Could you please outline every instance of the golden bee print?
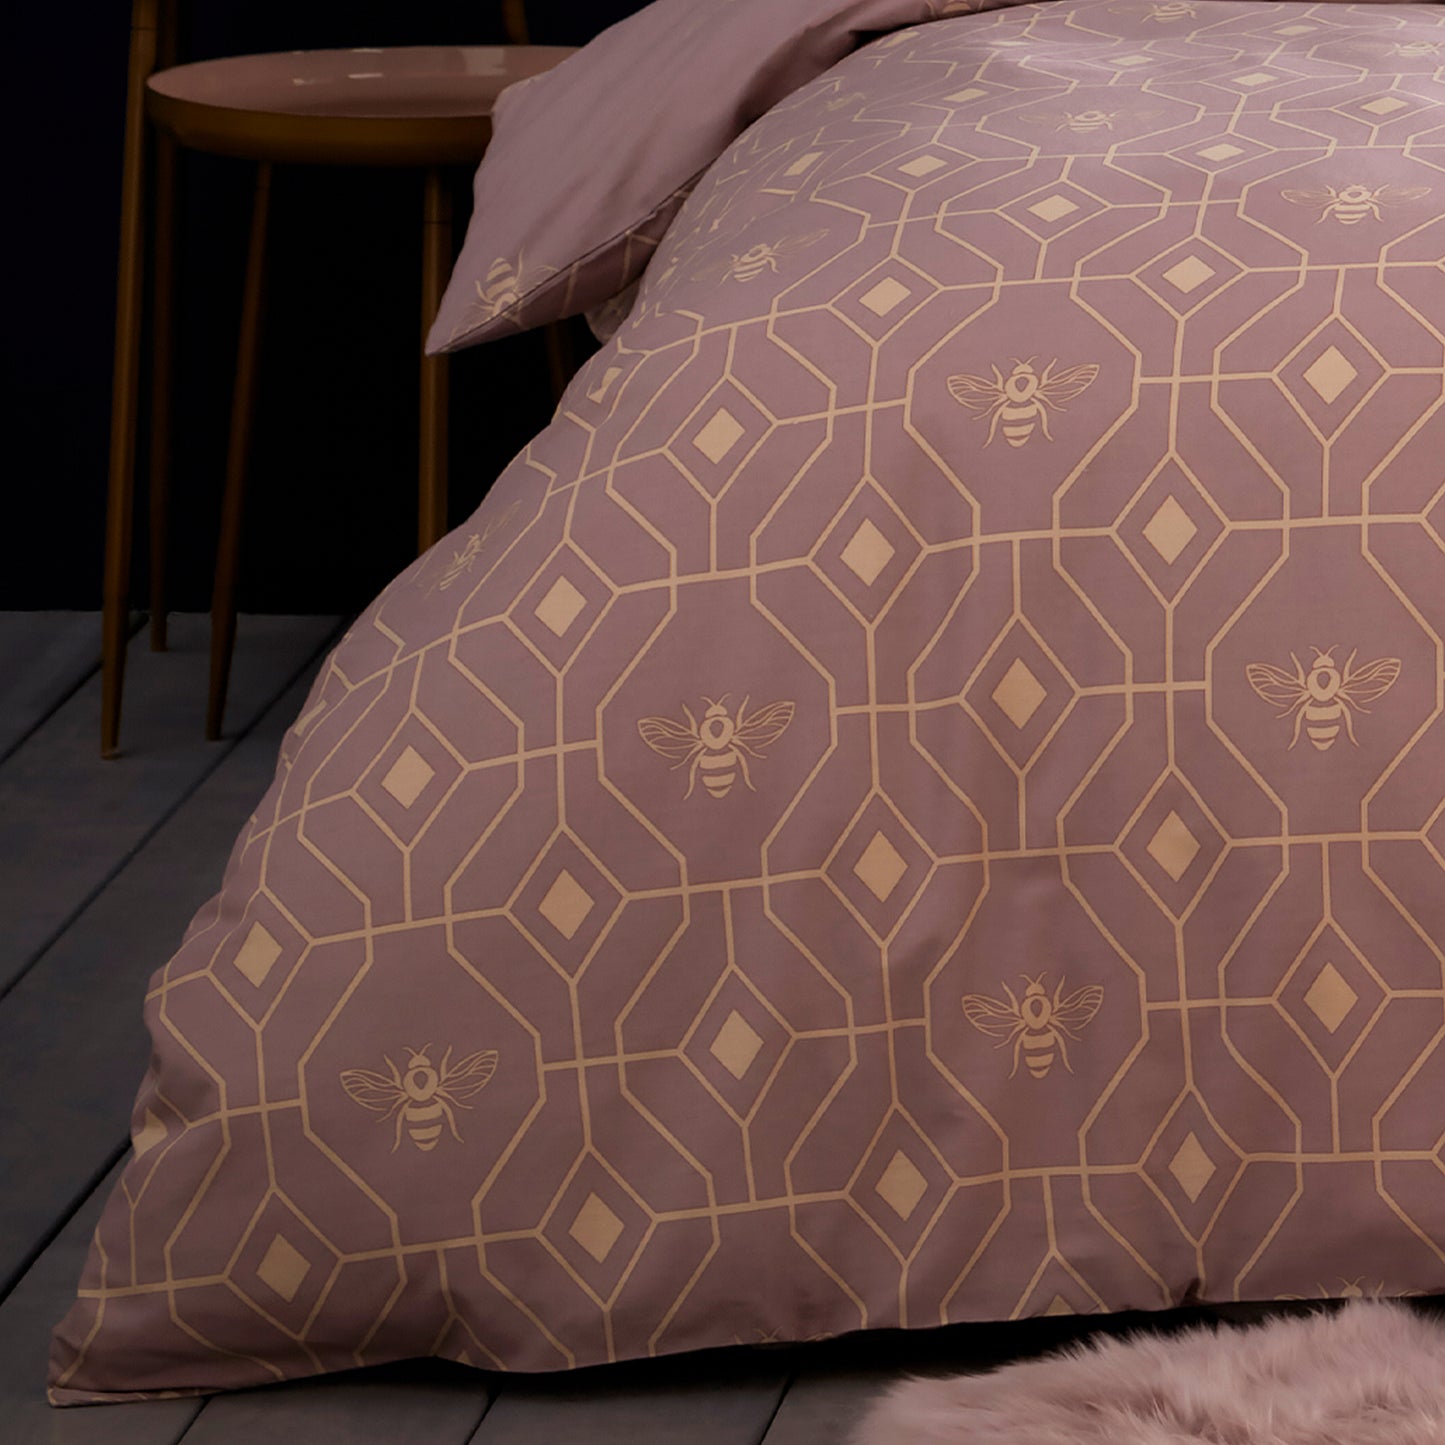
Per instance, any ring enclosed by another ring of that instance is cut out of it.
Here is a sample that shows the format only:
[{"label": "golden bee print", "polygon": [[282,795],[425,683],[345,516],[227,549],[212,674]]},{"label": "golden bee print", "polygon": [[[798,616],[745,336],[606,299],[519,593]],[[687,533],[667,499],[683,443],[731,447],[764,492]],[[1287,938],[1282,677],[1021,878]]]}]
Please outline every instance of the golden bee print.
[{"label": "golden bee print", "polygon": [[515,502],[498,517],[489,520],[480,532],[469,533],[461,549],[456,550],[433,585],[434,590],[446,591],[470,570],[490,538],[505,528],[521,504]]},{"label": "golden bee print", "polygon": [[1048,442],[1054,440],[1049,428],[1049,411],[1064,409],[1062,404],[1080,395],[1097,377],[1101,368],[1096,364],[1079,365],[1058,369],[1058,360],[1051,361],[1039,375],[1030,359],[1015,362],[1013,369],[1006,378],[996,365],[991,365],[992,378],[963,374],[947,377],[948,390],[957,402],[990,422],[986,446],[992,444],[1000,430],[1009,447],[1021,448],[1039,432]]},{"label": "golden bee print", "polygon": [[777,741],[792,722],[796,705],[791,701],[775,701],[749,714],[747,696],[734,714],[728,713],[726,694],[717,701],[704,697],[707,706],[700,722],[684,702],[685,724],[666,717],[641,718],[637,729],[646,745],[661,756],[674,760],[674,770],[688,766],[689,778],[684,800],[691,797],[700,778],[708,795],[718,800],[727,797],[740,776],[747,789],[755,791],[747,759],[762,760],[765,749]]},{"label": "golden bee print", "polygon": [[1318,752],[1329,751],[1343,729],[1351,744],[1358,745],[1351,714],[1369,714],[1365,704],[1381,697],[1397,682],[1402,666],[1400,659],[1386,657],[1355,667],[1356,651],[1352,651],[1341,667],[1334,659],[1335,648],[1324,651],[1312,647],[1313,659],[1307,669],[1292,651],[1293,672],[1264,663],[1247,664],[1246,681],[1261,699],[1281,709],[1279,718],[1294,718],[1290,749],[1295,747],[1304,733]]},{"label": "golden bee print", "polygon": [[781,239],[775,242],[759,242],[738,253],[733,253],[727,262],[716,264],[703,273],[703,279],[715,279],[721,282],[737,281],[744,283],[751,282],[766,273],[777,273],[779,260],[812,247],[826,236],[826,231],[819,230]]},{"label": "golden bee print", "polygon": [[1330,186],[1306,189],[1285,189],[1282,193],[1284,198],[1294,204],[1319,211],[1316,225],[1332,220],[1346,226],[1355,226],[1367,220],[1383,221],[1382,208],[1420,199],[1430,194],[1432,188],[1427,186],[1400,186],[1386,185],[1373,188],[1357,183],[1352,183],[1340,188]]},{"label": "golden bee print", "polygon": [[1051,112],[1024,114],[1021,118],[1027,122],[1051,125],[1056,132],[1065,131],[1085,135],[1101,131],[1113,131],[1116,122],[1122,117],[1146,119],[1157,114],[1154,110],[1134,111],[1119,110],[1107,111],[1097,108],[1088,108],[1079,112]]},{"label": "golden bee print", "polygon": [[979,994],[965,995],[961,1003],[966,1020],[980,1032],[1002,1040],[998,1048],[1013,1042],[1013,1063],[1009,1078],[1015,1077],[1021,1061],[1036,1080],[1046,1078],[1057,1058],[1072,1073],[1066,1040],[1078,1041],[1080,1031],[1093,1020],[1103,1001],[1104,989],[1097,985],[1084,986],[1064,998],[1062,977],[1051,996],[1046,992],[1041,974],[1037,979],[1024,978],[1026,988],[1020,1000],[1007,985],[1003,985],[1007,1002]]},{"label": "golden bee print", "polygon": [[361,1069],[344,1070],[340,1076],[341,1085],[354,1102],[382,1116],[378,1122],[395,1121],[393,1152],[400,1148],[404,1131],[420,1152],[430,1152],[438,1145],[444,1126],[461,1143],[454,1110],[472,1107],[464,1102],[482,1090],[490,1082],[500,1057],[495,1049],[474,1052],[452,1064],[450,1046],[437,1065],[432,1064],[430,1044],[417,1051],[407,1048],[406,1069],[400,1069],[389,1056],[383,1056],[388,1071],[384,1074]]}]

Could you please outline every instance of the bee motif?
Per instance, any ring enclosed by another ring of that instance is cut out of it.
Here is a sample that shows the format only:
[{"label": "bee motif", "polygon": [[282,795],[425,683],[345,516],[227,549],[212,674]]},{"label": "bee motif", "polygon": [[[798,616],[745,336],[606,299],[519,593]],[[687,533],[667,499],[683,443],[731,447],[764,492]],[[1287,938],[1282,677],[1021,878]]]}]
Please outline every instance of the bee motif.
[{"label": "bee motif", "polygon": [[418,1151],[429,1152],[435,1148],[446,1125],[457,1142],[461,1142],[453,1110],[470,1107],[464,1101],[482,1090],[491,1079],[498,1063],[497,1050],[476,1051],[451,1065],[451,1047],[446,1050],[438,1067],[431,1064],[429,1044],[418,1051],[407,1048],[408,1059],[404,1072],[386,1055],[387,1075],[357,1068],[340,1073],[341,1086],[356,1103],[383,1116],[378,1122],[395,1120],[395,1138],[392,1153],[399,1149],[404,1128]]},{"label": "bee motif", "polygon": [[1287,189],[1282,192],[1284,198],[1294,204],[1320,210],[1316,225],[1333,218],[1344,225],[1357,225],[1367,218],[1382,221],[1381,207],[1420,199],[1430,194],[1431,188],[1427,186],[1402,187],[1387,185],[1372,189],[1360,184],[1351,184],[1338,189],[1331,186],[1312,189]]},{"label": "bee motif", "polygon": [[1101,368],[1096,364],[1073,366],[1056,372],[1057,358],[1048,364],[1041,375],[1035,371],[1032,357],[1022,361],[1015,359],[1013,370],[1006,379],[995,365],[991,365],[992,379],[963,373],[947,378],[947,387],[956,401],[982,418],[989,417],[990,425],[985,447],[993,442],[1001,426],[1007,445],[1018,449],[1029,442],[1037,428],[1047,440],[1052,441],[1047,412],[1080,395],[1096,378]]},{"label": "bee motif", "polygon": [[1112,131],[1118,118],[1128,115],[1143,119],[1155,115],[1156,111],[1105,111],[1094,107],[1078,112],[1053,112],[1024,114],[1021,118],[1031,123],[1052,124],[1055,132],[1067,130],[1076,134],[1089,134],[1100,131]]},{"label": "bee motif", "polygon": [[1295,718],[1290,750],[1296,746],[1303,730],[1316,750],[1324,752],[1334,745],[1342,727],[1352,745],[1357,745],[1351,712],[1369,713],[1363,705],[1380,697],[1398,680],[1402,665],[1399,658],[1381,658],[1355,669],[1353,650],[1341,669],[1333,659],[1334,648],[1324,652],[1312,647],[1314,657],[1308,671],[1291,651],[1294,673],[1263,663],[1248,664],[1245,675],[1252,689],[1267,703],[1285,709],[1278,716]]},{"label": "bee motif", "polygon": [[746,696],[734,717],[728,714],[725,695],[717,701],[704,697],[708,705],[700,723],[684,702],[686,725],[664,717],[645,717],[638,722],[639,733],[648,747],[663,757],[676,760],[674,769],[689,765],[689,784],[684,799],[692,797],[700,774],[707,793],[718,800],[727,797],[740,773],[747,788],[754,791],[747,758],[762,759],[762,750],[776,742],[793,720],[796,705],[790,701],[773,702],[748,715]]},{"label": "bee motif", "polygon": [[826,231],[815,231],[773,242],[758,242],[740,253],[734,253],[726,263],[717,263],[702,273],[701,279],[748,282],[755,280],[765,272],[778,273],[778,260],[811,247],[826,236]]},{"label": "bee motif", "polygon": [[526,294],[554,272],[554,268],[546,267],[527,269],[523,258],[520,254],[515,262],[500,256],[489,267],[484,281],[474,281],[476,299],[471,302],[463,319],[453,333],[453,338],[465,331],[485,323],[518,305]]},{"label": "bee motif", "polygon": [[1026,988],[1021,1000],[1004,984],[1007,1003],[982,995],[964,995],[962,1006],[965,1017],[978,1031],[1001,1039],[1000,1048],[1013,1041],[1013,1065],[1009,1078],[1016,1076],[1021,1058],[1033,1078],[1046,1078],[1057,1056],[1072,1073],[1065,1040],[1078,1040],[1079,1032],[1093,1020],[1103,1002],[1104,990],[1100,985],[1088,985],[1063,998],[1064,982],[1061,978],[1051,998],[1045,991],[1042,974],[1036,979],[1025,978]]},{"label": "bee motif", "polygon": [[1317,1281],[1315,1296],[1283,1295],[1277,1298],[1287,1301],[1304,1301],[1308,1299],[1335,1300],[1347,1301],[1365,1299],[1373,1300],[1419,1296],[1422,1292],[1418,1290],[1396,1290],[1388,1288],[1382,1280],[1365,1286],[1359,1278],[1352,1280],[1337,1278],[1339,1288],[1335,1290],[1328,1289]]},{"label": "bee motif", "polygon": [[1389,54],[1399,58],[1414,59],[1439,58],[1445,51],[1445,43],[1420,40],[1395,43],[1389,47]]},{"label": "bee motif", "polygon": [[504,528],[518,509],[520,503],[514,502],[500,517],[489,520],[481,532],[474,532],[468,535],[462,548],[454,552],[452,558],[434,584],[434,590],[448,590],[462,576],[471,569],[489,539]]}]

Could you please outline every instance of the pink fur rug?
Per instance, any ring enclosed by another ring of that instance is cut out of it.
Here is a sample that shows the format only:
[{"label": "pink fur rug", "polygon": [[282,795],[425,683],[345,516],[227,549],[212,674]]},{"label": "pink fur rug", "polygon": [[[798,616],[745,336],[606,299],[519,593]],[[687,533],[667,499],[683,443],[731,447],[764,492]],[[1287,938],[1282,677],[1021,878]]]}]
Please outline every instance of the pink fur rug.
[{"label": "pink fur rug", "polygon": [[1170,1337],[1105,1338],[1045,1359],[1023,1363],[983,1375],[909,1380],[892,1388],[876,1402],[853,1437],[853,1445],[1200,1445],[1445,1445],[1445,1324],[1398,1305],[1360,1301],[1333,1313],[1278,1319],[1249,1329],[1195,1329]]}]

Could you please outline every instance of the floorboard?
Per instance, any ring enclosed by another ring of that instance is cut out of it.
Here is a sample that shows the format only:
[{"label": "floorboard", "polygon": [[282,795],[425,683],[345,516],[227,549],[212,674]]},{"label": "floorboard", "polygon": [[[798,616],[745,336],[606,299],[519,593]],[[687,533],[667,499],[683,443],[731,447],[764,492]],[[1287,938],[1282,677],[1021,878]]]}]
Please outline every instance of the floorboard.
[{"label": "floorboard", "polygon": [[324,1380],[309,1381],[209,1399],[184,1438],[184,1445],[252,1445],[269,1435],[299,1445],[466,1445],[490,1403],[484,1375],[438,1361],[382,1368]]},{"label": "floorboard", "polygon": [[70,1306],[99,1211],[118,1172],[118,1168],[93,1192],[0,1307],[0,1439],[7,1445],[175,1445],[199,1409],[195,1401],[164,1401],[58,1410],[46,1403],[44,1389],[50,1330]]},{"label": "floorboard", "polygon": [[22,741],[100,666],[100,625],[98,615],[91,612],[0,612],[0,762]]},{"label": "floorboard", "polygon": [[[93,871],[111,879],[0,1002],[0,1059],[7,1079],[23,1083],[23,1105],[0,1112],[0,1297],[125,1146],[131,1104],[149,1053],[140,1007],[147,978],[172,953],[194,911],[214,893],[235,837],[271,779],[279,741],[303,704],[308,677],[302,676],[275,700],[254,729],[215,759],[216,766],[122,866],[105,864],[96,839]],[[273,652],[272,699],[306,658],[299,641],[283,647],[278,634]],[[321,630],[309,626],[299,631],[314,660]],[[121,848],[135,832],[134,818],[125,821],[112,845]],[[98,765],[119,777],[135,764],[126,760]],[[248,685],[252,710],[260,707],[262,688],[254,678]],[[0,847],[8,875],[17,862]],[[73,765],[73,754],[56,758],[58,766]]]},{"label": "floorboard", "polygon": [[760,1445],[787,1387],[788,1370],[780,1356],[728,1352],[724,1354],[641,1362],[563,1376],[510,1379],[472,1438],[471,1445]]},{"label": "floorboard", "polygon": [[167,816],[218,765],[288,683],[312,661],[338,624],[330,618],[243,617],[228,705],[229,738],[208,744],[202,734],[208,667],[208,621],[202,617],[183,615],[172,618],[172,651],[152,654],[143,635],[133,638],[129,647],[121,758],[108,762],[99,757],[100,675],[95,672],[0,764],[0,905],[0,997],[4,994]]}]

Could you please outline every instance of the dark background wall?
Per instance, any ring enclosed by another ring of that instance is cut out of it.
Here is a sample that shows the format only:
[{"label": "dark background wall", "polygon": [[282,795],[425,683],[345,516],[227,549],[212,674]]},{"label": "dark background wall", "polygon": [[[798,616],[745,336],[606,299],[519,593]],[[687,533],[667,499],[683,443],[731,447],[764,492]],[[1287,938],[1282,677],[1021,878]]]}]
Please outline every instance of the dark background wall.
[{"label": "dark background wall", "polygon": [[[413,172],[293,166],[276,171],[271,216],[273,241],[240,600],[245,610],[334,612],[358,608],[414,554],[421,179]],[[87,6],[24,5],[8,20],[9,71],[7,373],[4,469],[11,508],[0,569],[0,609],[99,607],[129,3],[91,0]],[[170,596],[178,610],[208,607],[252,171],[244,162],[182,153],[178,359]],[[450,43],[495,44],[505,40],[498,0],[188,0],[181,59],[311,47]],[[513,455],[546,423],[551,407],[543,342],[533,333],[475,348],[452,359],[452,519],[464,519]],[[636,0],[528,0],[528,18],[535,43],[580,43],[640,5]],[[138,478],[134,599],[146,596],[144,458]],[[456,176],[458,243],[470,204],[469,174]]]}]

